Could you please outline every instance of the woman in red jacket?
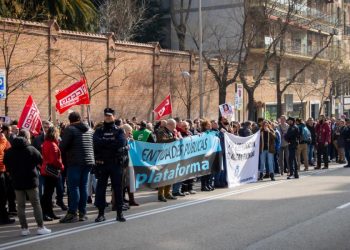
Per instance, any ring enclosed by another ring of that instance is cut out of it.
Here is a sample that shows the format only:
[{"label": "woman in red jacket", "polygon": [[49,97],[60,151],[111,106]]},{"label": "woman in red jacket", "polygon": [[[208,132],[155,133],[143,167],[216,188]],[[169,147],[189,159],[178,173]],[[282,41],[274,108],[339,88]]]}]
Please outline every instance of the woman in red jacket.
[{"label": "woman in red jacket", "polygon": [[58,170],[61,172],[63,171],[64,167],[62,163],[61,153],[58,144],[58,138],[59,134],[57,129],[54,127],[50,127],[46,133],[44,142],[42,146],[42,151],[43,163],[41,167],[41,174],[44,178],[44,192],[41,199],[41,203],[43,214],[43,219],[46,221],[51,221],[54,219],[59,219],[59,217],[54,214],[53,209],[52,200],[52,196],[58,180],[57,177],[52,174],[48,171],[47,166],[49,166]]}]

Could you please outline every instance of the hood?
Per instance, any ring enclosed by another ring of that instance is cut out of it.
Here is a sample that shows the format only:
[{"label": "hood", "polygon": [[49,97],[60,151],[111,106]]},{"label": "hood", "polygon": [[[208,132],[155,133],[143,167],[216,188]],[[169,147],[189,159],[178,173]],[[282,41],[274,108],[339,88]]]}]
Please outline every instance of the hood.
[{"label": "hood", "polygon": [[304,123],[302,123],[298,125],[300,126],[298,127],[304,128],[306,125]]},{"label": "hood", "polygon": [[73,124],[71,125],[78,129],[84,133],[88,131],[89,130],[89,126],[86,124],[82,122],[75,124]]},{"label": "hood", "polygon": [[11,146],[13,148],[24,148],[30,145],[27,139],[23,137],[17,137],[13,139]]}]

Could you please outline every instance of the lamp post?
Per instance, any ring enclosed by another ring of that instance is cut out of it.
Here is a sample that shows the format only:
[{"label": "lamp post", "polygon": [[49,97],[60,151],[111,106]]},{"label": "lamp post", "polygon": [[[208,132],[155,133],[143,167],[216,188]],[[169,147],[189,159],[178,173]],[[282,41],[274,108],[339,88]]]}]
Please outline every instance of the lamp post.
[{"label": "lamp post", "polygon": [[199,114],[200,118],[203,118],[204,114],[203,107],[203,91],[204,93],[203,86],[203,79],[202,70],[203,66],[202,61],[202,49],[203,51],[202,44],[202,2],[203,1],[199,0],[199,5],[198,9],[199,17],[199,73],[198,77],[199,83],[199,89],[200,101],[199,105],[200,107]]},{"label": "lamp post", "polygon": [[186,98],[187,119],[191,119],[191,115],[192,101],[192,79],[191,74],[187,71],[182,71],[181,73],[184,78],[188,78],[189,84],[188,88],[185,89],[187,89]]}]

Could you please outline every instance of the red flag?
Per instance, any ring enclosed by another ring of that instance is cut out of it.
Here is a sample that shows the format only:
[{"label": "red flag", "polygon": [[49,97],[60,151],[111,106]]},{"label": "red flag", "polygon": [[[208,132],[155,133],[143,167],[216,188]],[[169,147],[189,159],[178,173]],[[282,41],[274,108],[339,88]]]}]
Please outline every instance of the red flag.
[{"label": "red flag", "polygon": [[29,96],[24,107],[21,115],[18,122],[18,126],[21,130],[22,128],[28,130],[35,136],[39,134],[41,129],[42,124],[41,122],[40,113],[32,97],[33,96]]},{"label": "red flag", "polygon": [[154,110],[155,114],[156,112],[156,118],[154,119],[158,120],[167,115],[168,115],[172,113],[172,109],[170,93]]},{"label": "red flag", "polygon": [[73,84],[65,89],[64,89],[60,91],[56,94],[56,110],[61,114],[68,110],[71,107],[77,105],[86,104],[90,104],[90,102],[88,90],[86,85],[86,81],[87,80],[83,79]]}]

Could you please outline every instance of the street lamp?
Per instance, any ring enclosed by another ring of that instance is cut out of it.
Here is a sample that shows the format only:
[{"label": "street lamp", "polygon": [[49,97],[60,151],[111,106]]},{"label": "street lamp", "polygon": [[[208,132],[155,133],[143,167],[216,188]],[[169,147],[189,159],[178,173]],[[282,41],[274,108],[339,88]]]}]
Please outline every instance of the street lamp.
[{"label": "street lamp", "polygon": [[198,74],[199,86],[200,104],[199,103],[200,108],[199,112],[200,116],[200,118],[203,118],[204,113],[203,108],[203,79],[202,70],[203,66],[202,61],[202,52],[203,48],[202,44],[203,40],[202,35],[202,0],[199,0],[199,6],[198,10],[199,16],[199,76]]},{"label": "street lamp", "polygon": [[189,84],[188,88],[186,88],[187,90],[186,96],[186,100],[187,118],[190,119],[191,119],[192,100],[192,81],[191,74],[187,71],[182,71],[181,74],[184,78],[188,78],[189,82],[188,84]]}]

